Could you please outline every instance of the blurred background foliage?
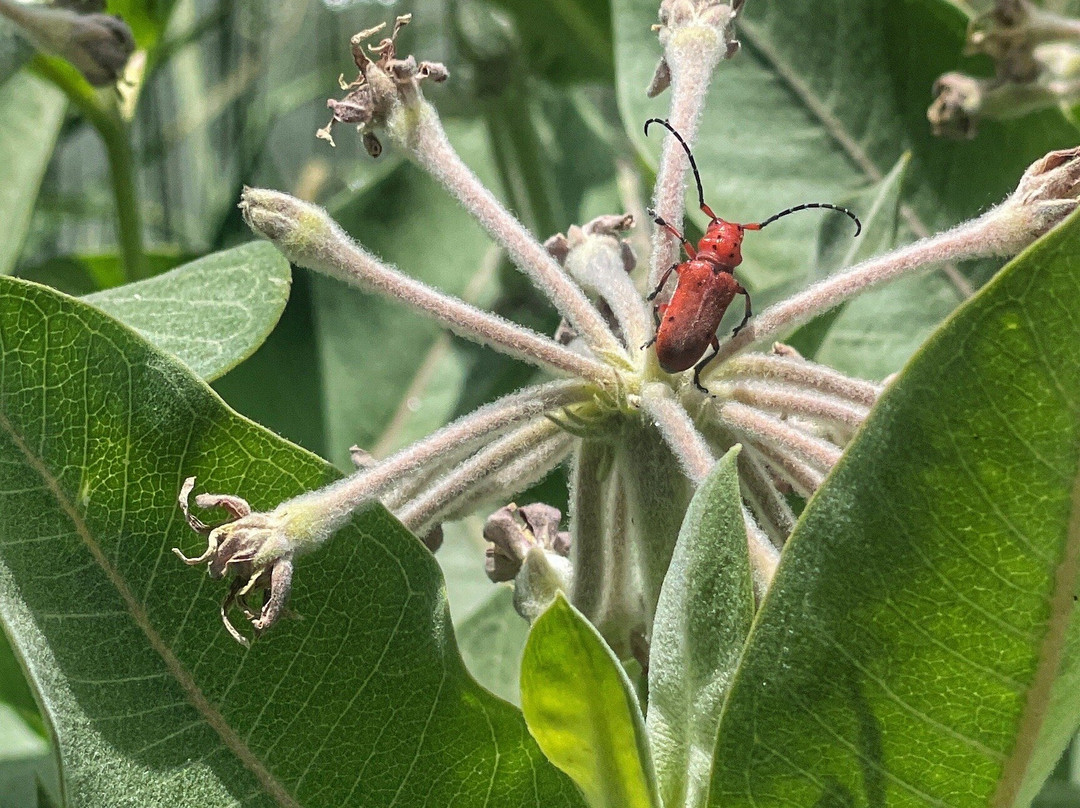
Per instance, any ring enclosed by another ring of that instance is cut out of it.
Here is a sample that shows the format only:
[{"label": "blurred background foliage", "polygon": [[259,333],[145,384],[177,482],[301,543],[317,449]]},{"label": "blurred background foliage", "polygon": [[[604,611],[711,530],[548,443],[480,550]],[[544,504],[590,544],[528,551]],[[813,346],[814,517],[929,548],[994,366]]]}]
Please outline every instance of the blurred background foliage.
[{"label": "blurred background foliage", "polygon": [[[129,131],[148,272],[154,274],[252,238],[235,207],[243,184],[280,189],[324,205],[359,242],[413,276],[544,332],[554,332],[559,317],[440,186],[389,149],[375,161],[343,126],[334,149],[313,134],[330,119],[325,99],[338,94],[336,76],[355,74],[347,43],[352,34],[405,12],[415,15],[402,40],[403,52],[446,63],[452,79],[427,91],[463,158],[541,239],[601,214],[628,211],[642,217],[660,144],[640,135],[642,119],[665,112],[667,99],[646,100],[643,91],[656,63],[655,0],[459,0],[278,2],[274,0],[122,0],[107,6],[128,21],[147,60]],[[852,1],[851,12],[887,13],[879,73],[891,75],[894,109],[872,154],[876,170],[853,174],[834,146],[814,146],[818,132],[790,126],[785,114],[806,115],[806,99],[777,85],[776,55],[769,45],[774,3],[753,0],[747,5],[751,36],[735,63],[721,68],[697,150],[714,208],[753,220],[809,195],[877,211],[864,252],[882,251],[914,235],[901,210],[907,199],[936,226],[951,224],[1002,197],[1022,167],[1048,150],[1080,140],[1072,123],[1054,111],[1006,126],[988,127],[964,165],[943,174],[967,145],[931,142],[923,114],[934,72],[958,66],[966,16],[991,4],[936,0]],[[347,470],[353,443],[380,457],[533,378],[534,370],[447,334],[402,306],[294,269],[291,296],[277,327],[255,354],[212,385],[233,408]],[[0,218],[9,232],[0,245],[0,269],[81,296],[124,281],[106,152],[98,132],[55,86],[28,69],[33,50],[0,22]],[[863,376],[892,370],[958,301],[938,275],[809,326],[793,338],[800,347]],[[450,526],[440,554],[463,654],[486,685],[507,698],[516,698],[516,658],[525,636],[504,588],[495,592],[482,574],[482,515]],[[13,653],[0,634],[0,808],[19,808],[57,797],[46,730]],[[766,302],[814,277],[815,257],[828,270],[851,262],[850,235],[809,216],[748,257],[745,282]],[[1044,805],[1080,805],[1076,765],[1068,753],[1041,799]],[[867,81],[853,66],[857,42],[815,75],[826,81]],[[866,333],[882,327],[882,310],[905,332],[885,361]],[[566,509],[565,472],[559,471],[519,501],[543,500]],[[967,186],[990,155],[1010,168]],[[975,286],[995,267],[962,268]],[[640,226],[630,238],[642,256],[648,243]],[[916,37],[903,25],[933,19]],[[779,93],[778,113],[762,110]],[[837,115],[864,115],[857,104]],[[1047,3],[1073,13],[1076,3]],[[690,220],[691,238],[704,220]]]}]

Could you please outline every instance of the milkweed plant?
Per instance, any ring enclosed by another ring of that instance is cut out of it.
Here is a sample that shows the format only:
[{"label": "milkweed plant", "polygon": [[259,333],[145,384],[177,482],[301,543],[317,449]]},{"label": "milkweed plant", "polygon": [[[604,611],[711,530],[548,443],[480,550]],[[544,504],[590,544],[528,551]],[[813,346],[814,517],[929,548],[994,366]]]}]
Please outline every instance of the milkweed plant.
[{"label": "milkweed plant", "polygon": [[[627,136],[656,170],[622,164],[624,205],[554,233],[532,233],[459,155],[438,108],[456,92],[447,64],[409,53],[409,12],[349,39],[355,78],[342,77],[314,140],[327,153],[353,147],[365,170],[401,158],[437,181],[562,319],[548,334],[422,281],[355,240],[312,195],[245,185],[237,204],[244,223],[260,240],[151,278],[132,181],[116,170],[129,158],[137,40],[118,16],[2,1],[0,9],[33,48],[28,74],[65,94],[107,145],[125,284],[78,299],[18,278],[0,278],[0,523],[0,616],[56,755],[58,777],[40,774],[34,797],[74,805],[484,806],[694,808],[709,806],[1009,806],[1079,804],[1066,748],[1080,725],[1080,625],[1073,618],[1080,549],[1080,147],[1032,133],[1047,120],[1078,141],[1072,66],[1080,22],[1026,2],[1000,2],[957,29],[958,9],[940,0],[794,10],[771,0],[612,2],[618,58],[658,63],[649,82],[618,102]],[[282,266],[288,264],[416,310],[454,335],[533,367],[531,380],[392,452],[354,449],[348,475],[233,412],[203,383],[194,348],[205,326],[223,342],[230,309]],[[820,265],[778,294],[756,275],[765,260],[690,272],[702,220],[683,214],[688,192],[706,209],[703,182],[729,205],[743,165],[734,146],[740,112],[719,102],[759,98],[754,159],[795,166],[808,137],[826,136],[830,155],[867,180],[857,193],[807,181],[782,207],[801,212],[801,230],[773,218],[746,227],[745,253],[813,240]],[[891,172],[877,167],[892,131],[880,103],[844,95],[878,75],[851,62],[830,88],[829,42],[873,25],[864,14],[888,16],[881,42],[957,62],[939,48],[953,29],[993,78],[943,72],[905,122],[916,135]],[[493,582],[491,602],[459,649],[438,562],[448,526],[480,513],[487,557],[472,572]],[[889,352],[918,309],[949,304],[888,373],[873,375],[829,359],[853,332],[861,350]],[[472,7],[456,19],[476,53],[494,53],[513,35],[502,10]],[[731,272],[746,287],[747,305],[709,315],[709,270]],[[685,371],[667,372],[656,355],[665,340],[710,341],[716,346]],[[1014,189],[945,220],[926,211],[1005,181]],[[986,144],[1022,153],[1027,169],[1004,178]],[[541,481],[568,469],[568,496],[540,500]],[[849,212],[864,233],[854,242],[843,218],[817,206]],[[491,686],[488,666],[513,673],[510,687]],[[238,253],[257,270],[230,285]],[[768,98],[789,98],[774,124]],[[454,233],[428,232],[454,250]]]}]

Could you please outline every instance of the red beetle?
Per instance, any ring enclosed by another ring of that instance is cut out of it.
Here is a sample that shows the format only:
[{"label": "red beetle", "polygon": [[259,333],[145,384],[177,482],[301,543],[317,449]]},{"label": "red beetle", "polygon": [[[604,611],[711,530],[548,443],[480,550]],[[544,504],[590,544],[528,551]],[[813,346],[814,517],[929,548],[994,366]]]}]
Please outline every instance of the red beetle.
[{"label": "red beetle", "polygon": [[[686,262],[674,264],[666,270],[647,300],[655,300],[673,271],[678,275],[678,282],[669,302],[655,306],[656,334],[643,348],[655,343],[657,359],[665,372],[674,373],[694,368],[694,385],[703,392],[708,392],[700,383],[700,372],[720,350],[716,331],[727,309],[737,294],[745,296],[745,315],[732,334],[738,334],[752,315],[750,293],[734,278],[733,271],[742,261],[741,246],[745,231],[761,229],[782,217],[798,211],[815,208],[834,210],[848,215],[856,224],[856,237],[861,233],[861,223],[856,215],[847,209],[826,203],[806,203],[784,210],[759,223],[739,224],[719,219],[705,203],[700,176],[693,155],[681,135],[665,120],[653,118],[644,123],[647,137],[649,124],[659,123],[671,132],[686,152],[697,186],[700,208],[711,220],[696,249],[680,232],[649,209],[655,223],[679,239],[689,258]],[[714,351],[702,358],[710,345]]]}]

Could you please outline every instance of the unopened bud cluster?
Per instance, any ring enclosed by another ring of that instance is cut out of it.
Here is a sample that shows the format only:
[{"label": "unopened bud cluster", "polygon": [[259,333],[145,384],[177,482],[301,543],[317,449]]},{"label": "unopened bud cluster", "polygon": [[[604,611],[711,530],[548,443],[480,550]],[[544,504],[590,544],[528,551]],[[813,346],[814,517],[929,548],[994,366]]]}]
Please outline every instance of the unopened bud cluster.
[{"label": "unopened bud cluster", "polygon": [[994,61],[995,75],[986,79],[957,72],[947,73],[938,78],[933,87],[934,99],[926,114],[936,135],[961,139],[975,137],[981,120],[1004,120],[1017,118],[1039,110],[1074,104],[1080,99],[1080,21],[1049,12],[1026,0],[998,0],[993,9],[973,19],[967,33],[965,55],[984,54]]},{"label": "unopened bud cluster", "polygon": [[34,46],[45,52],[66,59],[80,71],[90,84],[98,87],[114,84],[120,77],[135,48],[135,42],[130,27],[120,17],[103,13],[83,13],[57,4],[49,5],[0,0],[0,14],[13,22]]}]

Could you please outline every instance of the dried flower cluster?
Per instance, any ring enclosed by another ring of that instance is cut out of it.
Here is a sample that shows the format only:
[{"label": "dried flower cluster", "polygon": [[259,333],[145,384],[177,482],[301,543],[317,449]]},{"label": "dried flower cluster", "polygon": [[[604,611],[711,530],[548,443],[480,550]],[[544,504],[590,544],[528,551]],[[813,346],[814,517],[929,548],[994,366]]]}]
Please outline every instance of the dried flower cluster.
[{"label": "dried flower cluster", "polygon": [[[642,293],[674,258],[670,235],[657,232],[648,278],[638,276],[634,254],[620,237],[633,221],[626,215],[605,216],[541,243],[510,214],[460,160],[419,87],[423,78],[446,79],[445,67],[396,56],[396,37],[409,17],[401,17],[390,36],[363,52],[369,30],[351,40],[359,75],[341,100],[329,102],[336,122],[356,123],[372,154],[378,152],[375,130],[386,134],[396,149],[430,172],[469,210],[565,318],[557,339],[539,334],[431,288],[379,260],[350,239],[323,209],[276,191],[246,189],[239,207],[252,230],[272,241],[294,263],[392,297],[428,314],[458,334],[524,360],[561,378],[521,390],[473,412],[390,457],[375,462],[361,453],[358,471],[336,483],[256,514],[238,497],[200,495],[197,506],[225,508],[231,521],[212,529],[190,515],[189,524],[209,541],[205,553],[186,563],[207,563],[212,576],[235,575],[221,612],[232,635],[244,641],[227,616],[236,607],[259,633],[282,614],[296,556],[323,543],[360,508],[379,500],[419,537],[487,502],[507,502],[568,458],[573,466],[569,534],[558,529],[562,514],[544,504],[505,507],[487,521],[488,573],[494,580],[515,579],[519,612],[530,618],[559,590],[565,590],[620,654],[641,653],[688,498],[722,452],[741,442],[739,463],[747,537],[759,595],[768,587],[782,547],[796,520],[785,494],[810,495],[820,486],[882,389],[807,360],[774,341],[796,325],[876,285],[942,263],[978,256],[1016,253],[1076,206],[1078,153],[1055,153],[1032,168],[1008,202],[972,222],[854,267],[758,314],[736,338],[723,340],[718,358],[702,376],[708,395],[696,390],[687,373],[667,375],[643,346],[652,334],[651,313]],[[671,119],[687,137],[693,133],[713,67],[734,52],[732,24],[741,4],[665,0],[661,8],[662,71],[673,93]],[[668,142],[662,160],[653,204],[668,222],[682,221],[685,161],[681,148]],[[249,604],[255,591],[265,596],[260,610]],[[767,352],[746,352],[764,341]]]}]

